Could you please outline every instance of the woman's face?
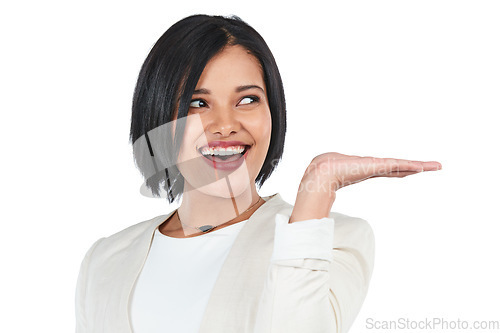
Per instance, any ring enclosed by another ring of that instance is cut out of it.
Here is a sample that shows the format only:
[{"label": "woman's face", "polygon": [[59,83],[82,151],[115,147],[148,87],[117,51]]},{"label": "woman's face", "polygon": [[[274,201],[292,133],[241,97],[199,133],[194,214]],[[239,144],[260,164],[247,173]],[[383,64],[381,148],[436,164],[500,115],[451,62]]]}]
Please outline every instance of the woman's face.
[{"label": "woman's face", "polygon": [[198,82],[192,98],[186,122],[185,132],[178,159],[178,167],[185,180],[185,190],[197,190],[210,195],[228,198],[238,196],[255,185],[255,180],[263,165],[270,143],[272,122],[262,70],[258,60],[240,45],[227,47],[208,62]]}]

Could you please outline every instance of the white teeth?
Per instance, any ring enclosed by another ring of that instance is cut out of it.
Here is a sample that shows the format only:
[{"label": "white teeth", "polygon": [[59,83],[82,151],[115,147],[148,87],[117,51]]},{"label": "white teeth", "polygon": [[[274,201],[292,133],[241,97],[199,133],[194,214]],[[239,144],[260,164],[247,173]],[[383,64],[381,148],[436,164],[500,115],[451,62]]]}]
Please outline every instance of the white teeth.
[{"label": "white teeth", "polygon": [[229,155],[238,154],[242,153],[245,149],[245,147],[243,146],[233,146],[229,147],[225,147],[227,148],[219,147],[205,147],[201,149],[201,153],[204,155],[213,155],[224,156]]}]

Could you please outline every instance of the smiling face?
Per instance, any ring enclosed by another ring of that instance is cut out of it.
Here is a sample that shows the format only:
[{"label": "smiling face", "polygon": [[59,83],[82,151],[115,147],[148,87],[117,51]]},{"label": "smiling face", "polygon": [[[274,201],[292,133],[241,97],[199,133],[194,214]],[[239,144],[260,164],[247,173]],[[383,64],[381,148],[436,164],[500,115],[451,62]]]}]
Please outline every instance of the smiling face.
[{"label": "smiling face", "polygon": [[227,47],[208,62],[196,86],[191,102],[178,161],[178,167],[185,180],[185,191],[196,189],[206,194],[227,198],[240,195],[251,187],[255,187],[255,180],[263,165],[270,145],[272,122],[262,70],[258,60],[240,45]]}]

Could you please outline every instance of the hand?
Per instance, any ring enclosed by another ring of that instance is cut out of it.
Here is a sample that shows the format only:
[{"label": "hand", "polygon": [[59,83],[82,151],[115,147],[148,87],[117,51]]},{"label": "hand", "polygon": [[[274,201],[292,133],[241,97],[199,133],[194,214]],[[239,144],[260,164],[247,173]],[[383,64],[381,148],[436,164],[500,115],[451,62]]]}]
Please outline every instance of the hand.
[{"label": "hand", "polygon": [[378,158],[367,156],[344,155],[339,153],[332,152],[319,155],[314,158],[306,170],[300,184],[294,208],[289,223],[305,220],[325,217],[329,216],[330,210],[336,197],[336,191],[341,188],[368,179],[378,177],[397,177],[401,178],[424,171],[435,171],[441,169],[441,163],[433,161],[428,162],[389,158]]}]

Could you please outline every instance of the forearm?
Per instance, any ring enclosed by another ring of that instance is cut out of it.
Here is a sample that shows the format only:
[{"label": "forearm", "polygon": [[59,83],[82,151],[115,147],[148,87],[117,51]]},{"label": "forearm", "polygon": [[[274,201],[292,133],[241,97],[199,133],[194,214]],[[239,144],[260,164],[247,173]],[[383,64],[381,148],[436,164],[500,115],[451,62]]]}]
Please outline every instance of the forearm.
[{"label": "forearm", "polygon": [[318,219],[328,217],[336,197],[336,192],[328,189],[323,184],[323,189],[319,188],[312,183],[303,180],[299,188],[296,198],[294,207],[289,222],[290,223],[312,219]]}]

